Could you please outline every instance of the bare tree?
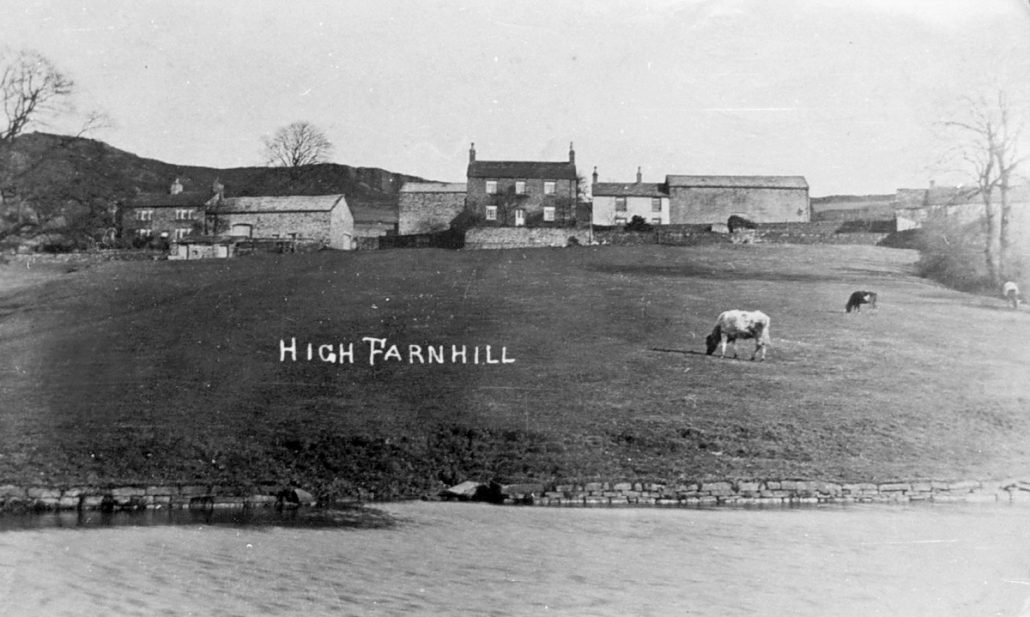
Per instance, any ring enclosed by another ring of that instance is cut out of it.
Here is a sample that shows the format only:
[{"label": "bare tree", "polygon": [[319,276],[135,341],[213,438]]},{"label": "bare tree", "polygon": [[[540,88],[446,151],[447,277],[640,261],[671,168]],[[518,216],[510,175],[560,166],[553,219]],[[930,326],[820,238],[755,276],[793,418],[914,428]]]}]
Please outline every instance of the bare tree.
[{"label": "bare tree", "polygon": [[959,147],[961,157],[973,173],[984,208],[984,259],[991,282],[997,286],[1006,275],[1010,264],[1012,241],[1012,205],[1008,199],[1015,172],[1024,159],[1019,155],[1018,144],[1023,126],[1014,119],[1005,92],[998,92],[995,99],[989,100],[984,96],[967,100],[969,110],[968,119],[949,121],[944,124],[961,132],[963,141]]},{"label": "bare tree", "polygon": [[44,116],[61,113],[69,108],[69,99],[74,87],[73,81],[56,68],[47,58],[35,51],[23,50],[15,53],[7,52],[0,55],[0,102],[2,102],[5,124],[0,127],[0,143],[10,142],[25,130],[28,125]]},{"label": "bare tree", "polygon": [[327,162],[332,151],[333,147],[322,130],[305,121],[298,121],[277,130],[273,137],[264,137],[264,151],[267,164],[294,169],[304,166]]}]

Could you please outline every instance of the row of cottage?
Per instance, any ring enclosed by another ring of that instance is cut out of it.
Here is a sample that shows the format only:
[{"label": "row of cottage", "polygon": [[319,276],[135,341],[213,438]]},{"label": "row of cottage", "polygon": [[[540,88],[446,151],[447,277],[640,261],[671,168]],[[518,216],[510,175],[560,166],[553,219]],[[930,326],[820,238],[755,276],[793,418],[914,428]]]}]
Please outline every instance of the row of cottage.
[{"label": "row of cottage", "polygon": [[[643,183],[640,167],[634,181],[600,182],[597,169],[593,170],[589,202],[584,201],[571,143],[567,162],[477,160],[475,145],[471,144],[465,183],[410,182],[401,187],[395,211],[349,204],[343,195],[258,197],[226,197],[219,183],[208,192],[185,191],[177,178],[167,194],[140,195],[129,204],[123,217],[123,231],[141,238],[165,237],[172,246],[173,257],[227,256],[234,242],[262,240],[292,245],[299,243],[343,250],[376,246],[381,236],[430,234],[451,229],[460,218],[463,226],[622,226],[637,217],[652,225],[725,223],[733,215],[758,223],[807,223],[812,217],[808,183],[803,176],[734,176],[666,175],[664,183]],[[953,190],[899,189],[898,198],[914,226],[925,217],[930,198],[952,206],[958,200],[975,204],[975,196]]]}]

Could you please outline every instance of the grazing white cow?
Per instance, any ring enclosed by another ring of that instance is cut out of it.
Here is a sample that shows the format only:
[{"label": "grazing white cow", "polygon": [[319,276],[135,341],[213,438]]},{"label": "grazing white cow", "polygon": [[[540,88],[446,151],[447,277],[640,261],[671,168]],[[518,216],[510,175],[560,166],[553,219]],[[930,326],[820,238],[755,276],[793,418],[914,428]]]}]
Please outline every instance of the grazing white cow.
[{"label": "grazing white cow", "polygon": [[1020,291],[1017,284],[1012,281],[1006,281],[1003,286],[1003,295],[1007,300],[1013,309],[1018,309],[1018,305],[1021,299]]},{"label": "grazing white cow", "polygon": [[765,360],[766,348],[770,343],[770,319],[767,315],[760,311],[729,310],[720,314],[713,330],[706,338],[707,355],[712,355],[716,348],[721,345],[720,357],[725,357],[727,343],[733,343],[734,357],[738,357],[736,339],[755,339],[756,348],[750,360],[755,360],[761,351],[761,359]]}]

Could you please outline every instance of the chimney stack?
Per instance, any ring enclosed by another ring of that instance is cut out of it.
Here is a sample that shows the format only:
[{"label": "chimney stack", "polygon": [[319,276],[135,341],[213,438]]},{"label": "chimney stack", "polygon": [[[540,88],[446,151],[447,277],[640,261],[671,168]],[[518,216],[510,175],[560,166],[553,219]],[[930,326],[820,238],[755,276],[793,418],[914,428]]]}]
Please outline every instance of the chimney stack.
[{"label": "chimney stack", "polygon": [[183,186],[177,176],[174,181],[171,185],[169,191],[171,195],[176,195],[182,193],[183,189]]},{"label": "chimney stack", "polygon": [[636,183],[638,184],[642,183],[642,174],[641,167],[638,166],[636,178]]},{"label": "chimney stack", "polygon": [[574,164],[575,162],[575,154],[573,146],[573,142],[570,142],[569,155],[569,163]]},{"label": "chimney stack", "polygon": [[598,181],[598,175],[597,168],[598,167],[594,166],[592,176],[592,181],[595,185]]},{"label": "chimney stack", "polygon": [[473,141],[470,146],[469,155],[469,161],[470,163],[475,162],[476,158],[475,145]]}]

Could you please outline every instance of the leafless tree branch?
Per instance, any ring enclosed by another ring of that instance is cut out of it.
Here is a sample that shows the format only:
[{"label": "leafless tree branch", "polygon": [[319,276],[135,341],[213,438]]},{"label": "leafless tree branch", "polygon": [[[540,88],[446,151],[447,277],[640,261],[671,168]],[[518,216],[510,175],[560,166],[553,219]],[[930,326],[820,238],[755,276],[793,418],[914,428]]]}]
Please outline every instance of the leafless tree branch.
[{"label": "leafless tree branch", "polygon": [[7,52],[0,54],[0,103],[3,107],[4,124],[0,126],[0,142],[11,141],[25,130],[31,123],[40,121],[44,116],[63,112],[74,87],[74,82],[57,69],[47,58],[35,51],[23,50],[15,53]]},{"label": "leafless tree branch", "polygon": [[298,168],[303,166],[327,162],[332,151],[333,146],[322,130],[305,121],[298,121],[277,130],[271,138],[263,138],[265,159],[268,165],[290,168]]}]

